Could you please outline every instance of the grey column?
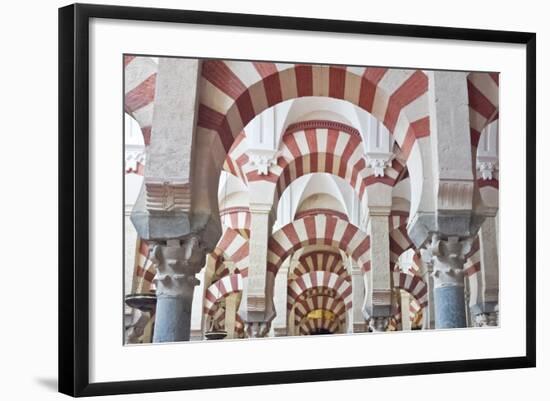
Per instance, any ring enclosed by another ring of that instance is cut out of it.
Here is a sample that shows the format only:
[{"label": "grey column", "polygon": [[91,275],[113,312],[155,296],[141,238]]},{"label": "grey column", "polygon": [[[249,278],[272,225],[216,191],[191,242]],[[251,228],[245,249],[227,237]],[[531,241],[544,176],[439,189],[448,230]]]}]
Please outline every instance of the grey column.
[{"label": "grey column", "polygon": [[206,252],[200,245],[198,237],[193,236],[180,240],[169,240],[164,244],[157,244],[152,252],[153,256],[158,267],[154,280],[157,287],[157,301],[153,342],[166,342],[189,341],[190,336],[191,312],[194,288],[200,281],[194,276],[204,266]]},{"label": "grey column", "polygon": [[464,293],[464,273],[463,269],[465,260],[465,256],[471,248],[471,239],[460,240],[458,237],[450,237],[443,239],[434,234],[432,238],[432,242],[428,246],[428,252],[431,253],[433,263],[435,329],[448,328],[459,328],[466,327],[466,311]]}]

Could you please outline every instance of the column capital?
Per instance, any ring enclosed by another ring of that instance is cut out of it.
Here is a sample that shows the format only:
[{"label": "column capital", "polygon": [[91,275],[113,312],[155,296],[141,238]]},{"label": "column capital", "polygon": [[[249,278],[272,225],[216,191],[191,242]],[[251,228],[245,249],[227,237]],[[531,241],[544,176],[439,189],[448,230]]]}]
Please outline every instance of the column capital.
[{"label": "column capital", "polygon": [[422,254],[425,259],[431,259],[433,266],[434,287],[457,286],[464,286],[464,273],[463,268],[466,256],[470,252],[474,238],[470,237],[464,239],[454,236],[443,238],[437,234],[433,234],[430,243],[427,244],[426,249]]},{"label": "column capital", "polygon": [[389,326],[390,317],[388,316],[377,316],[375,317],[371,317],[369,320],[369,328],[374,332],[386,332]]},{"label": "column capital", "polygon": [[498,314],[497,310],[492,312],[483,312],[475,315],[474,320],[474,325],[477,327],[494,327],[498,326]]},{"label": "column capital", "polygon": [[249,161],[248,163],[252,168],[256,170],[258,175],[266,176],[270,175],[271,171],[271,167],[277,164],[278,155],[278,151],[274,149],[248,149],[247,153],[249,157]]},{"label": "column capital", "polygon": [[248,337],[253,338],[262,338],[267,336],[271,327],[271,322],[263,321],[245,321],[245,326]]},{"label": "column capital", "polygon": [[388,153],[382,152],[368,152],[364,155],[366,156],[367,164],[369,168],[373,169],[374,175],[376,177],[385,177],[385,168],[391,167],[393,158],[394,159],[395,155],[389,151]]},{"label": "column capital", "polygon": [[157,297],[169,296],[174,297],[187,297],[189,292],[192,294],[193,287],[201,283],[195,276],[204,266],[206,257],[207,250],[200,242],[198,236],[191,236],[184,239],[167,240],[165,243],[156,243],[152,248],[150,255],[151,261],[157,265],[157,273],[154,279],[157,289]]}]

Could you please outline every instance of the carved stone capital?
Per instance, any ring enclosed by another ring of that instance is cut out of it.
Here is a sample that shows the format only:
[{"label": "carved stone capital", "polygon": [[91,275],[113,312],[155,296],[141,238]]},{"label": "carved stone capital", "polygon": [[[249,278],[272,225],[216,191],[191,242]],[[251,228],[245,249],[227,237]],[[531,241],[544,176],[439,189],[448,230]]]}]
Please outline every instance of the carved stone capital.
[{"label": "carved stone capital", "polygon": [[376,317],[371,317],[369,320],[369,327],[371,331],[376,332],[386,332],[389,326],[390,318],[389,316],[374,316]]},{"label": "carved stone capital", "polygon": [[475,327],[494,327],[498,326],[498,312],[494,311],[495,312],[486,312],[475,315],[474,319],[474,323]]},{"label": "carved stone capital", "polygon": [[199,272],[205,264],[206,249],[201,245],[198,236],[191,236],[181,240],[169,240],[164,244],[157,244],[152,248],[150,257],[153,263],[157,264],[157,273],[153,280],[157,288],[157,297],[163,296],[184,297],[192,293],[193,287],[201,283],[194,275]]},{"label": "carved stone capital", "polygon": [[462,239],[458,237],[450,237],[447,239],[441,239],[437,234],[433,234],[431,242],[427,245],[426,249],[423,253],[423,258],[432,260],[433,266],[433,271],[432,276],[434,279],[434,287],[455,286],[464,286],[464,273],[463,269],[467,254],[470,252],[473,240],[472,238]]},{"label": "carved stone capital", "polygon": [[496,162],[488,161],[479,161],[478,159],[477,165],[477,169],[479,172],[480,177],[484,180],[489,180],[493,179],[493,174],[498,170],[498,166]]},{"label": "carved stone capital", "polygon": [[128,173],[134,172],[138,172],[138,168],[139,164],[145,165],[146,158],[146,154],[145,147],[140,145],[126,145],[125,150],[125,171]]},{"label": "carved stone capital", "polygon": [[259,175],[269,175],[271,167],[277,164],[278,157],[277,152],[269,149],[265,150],[252,149],[248,152],[249,156],[249,166],[256,170]]},{"label": "carved stone capital", "polygon": [[266,337],[270,330],[271,326],[271,322],[261,321],[251,321],[245,323],[246,331],[249,338],[261,338]]},{"label": "carved stone capital", "polygon": [[383,177],[385,174],[385,168],[391,167],[393,158],[394,158],[394,153],[378,153],[368,152],[366,155],[367,163],[368,167],[372,169],[375,177]]}]

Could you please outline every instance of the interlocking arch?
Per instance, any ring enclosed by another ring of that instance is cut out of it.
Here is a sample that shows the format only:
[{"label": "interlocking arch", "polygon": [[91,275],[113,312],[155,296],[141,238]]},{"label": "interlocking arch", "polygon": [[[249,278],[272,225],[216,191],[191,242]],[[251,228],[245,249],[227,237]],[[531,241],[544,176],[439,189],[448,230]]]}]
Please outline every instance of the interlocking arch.
[{"label": "interlocking arch", "polygon": [[423,132],[418,131],[418,121],[427,119],[429,115],[426,96],[428,85],[427,76],[420,70],[395,70],[373,67],[364,68],[358,67],[349,68],[340,66],[331,66],[208,60],[203,63],[198,126],[204,129],[217,132],[219,140],[226,152],[230,149],[235,138],[248,122],[264,110],[286,100],[309,96],[319,96],[345,100],[369,112],[382,122],[395,137],[399,145],[412,142],[421,135],[429,135],[429,125],[423,125]]},{"label": "interlocking arch", "polygon": [[351,283],[341,276],[334,273],[322,271],[314,271],[299,276],[288,284],[287,307],[289,310],[299,297],[306,291],[313,288],[328,288],[334,290],[339,297],[343,299],[346,309],[352,308],[352,288]]},{"label": "interlocking arch", "polygon": [[370,238],[357,227],[350,223],[334,216],[321,214],[302,218],[286,225],[272,235],[268,245],[268,275],[274,277],[283,261],[293,252],[307,245],[329,245],[341,249],[357,261],[365,272],[370,270]]}]

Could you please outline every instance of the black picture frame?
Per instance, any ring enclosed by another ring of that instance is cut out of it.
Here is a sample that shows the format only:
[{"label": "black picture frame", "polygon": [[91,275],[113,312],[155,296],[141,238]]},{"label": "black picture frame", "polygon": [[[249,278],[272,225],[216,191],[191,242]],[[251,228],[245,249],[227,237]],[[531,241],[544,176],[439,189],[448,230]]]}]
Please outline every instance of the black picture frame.
[{"label": "black picture frame", "polygon": [[[59,256],[59,307],[59,391],[72,396],[87,396],[242,386],[411,375],[535,367],[536,362],[536,259],[536,151],[536,33],[455,28],[258,15],[97,5],[75,4],[59,9]],[[88,116],[89,104],[89,24],[91,18],[169,22],[225,26],[345,33],[522,44],[526,49],[526,131],[527,135],[526,196],[526,271],[526,355],[519,357],[486,359],[289,371],[95,383],[89,381],[89,253],[89,148]]]}]

